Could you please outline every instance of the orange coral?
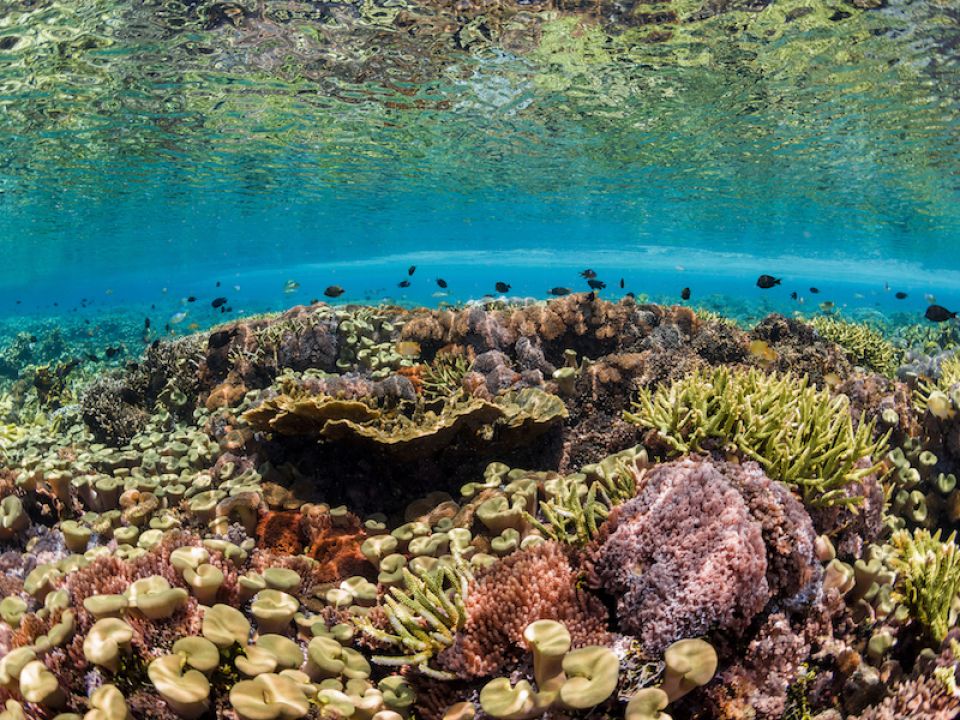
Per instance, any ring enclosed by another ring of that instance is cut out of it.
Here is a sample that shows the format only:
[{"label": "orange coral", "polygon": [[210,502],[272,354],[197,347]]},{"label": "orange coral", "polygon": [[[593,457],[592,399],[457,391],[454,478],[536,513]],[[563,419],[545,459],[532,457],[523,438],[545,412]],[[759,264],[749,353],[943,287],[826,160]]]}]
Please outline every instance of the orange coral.
[{"label": "orange coral", "polygon": [[292,511],[269,511],[263,515],[256,528],[257,543],[258,547],[282,555],[292,555],[299,554],[303,548],[303,543],[301,539],[301,513]]},{"label": "orange coral", "polygon": [[360,551],[360,546],[365,538],[365,534],[361,528],[359,518],[350,513],[334,518],[326,511],[318,507],[307,508],[304,516],[303,531],[309,545],[305,553],[319,563],[315,574],[325,582],[334,582],[353,575],[363,575],[370,572],[370,564]]},{"label": "orange coral", "polygon": [[234,383],[228,381],[220,384],[213,388],[207,398],[205,403],[207,410],[212,410],[224,407],[233,407],[243,398],[247,391],[247,387],[242,382]]},{"label": "orange coral", "polygon": [[415,391],[418,395],[422,393],[422,375],[423,365],[416,365],[409,367],[402,367],[397,370],[395,374],[405,377],[411,381]]}]

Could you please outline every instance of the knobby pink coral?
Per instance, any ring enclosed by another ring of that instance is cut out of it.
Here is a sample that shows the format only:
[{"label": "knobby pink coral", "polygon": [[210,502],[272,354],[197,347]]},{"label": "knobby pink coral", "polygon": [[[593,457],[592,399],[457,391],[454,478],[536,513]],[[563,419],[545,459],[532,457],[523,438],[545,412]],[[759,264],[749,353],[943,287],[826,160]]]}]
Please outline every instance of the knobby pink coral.
[{"label": "knobby pink coral", "polygon": [[808,515],[784,487],[766,477],[755,463],[740,465],[690,458],[658,466],[649,474],[637,497],[613,511],[588,552],[588,573],[591,586],[605,590],[617,598],[618,617],[622,630],[639,636],[647,652],[658,654],[674,640],[717,632],[740,635],[774,596],[791,597],[820,576],[813,551],[814,531]]}]

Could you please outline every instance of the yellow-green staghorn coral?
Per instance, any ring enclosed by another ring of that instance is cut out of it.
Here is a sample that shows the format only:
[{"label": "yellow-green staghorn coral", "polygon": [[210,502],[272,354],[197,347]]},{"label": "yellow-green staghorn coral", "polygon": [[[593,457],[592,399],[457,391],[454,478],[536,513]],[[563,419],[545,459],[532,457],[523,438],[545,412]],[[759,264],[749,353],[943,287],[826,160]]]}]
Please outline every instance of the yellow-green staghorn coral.
[{"label": "yellow-green staghorn coral", "polygon": [[923,528],[909,532],[901,529],[892,535],[889,544],[893,551],[888,563],[898,572],[895,588],[895,599],[908,608],[911,616],[920,623],[936,642],[941,642],[958,618],[952,608],[960,591],[960,548],[955,544],[956,532],[951,533],[947,540],[940,540],[940,530],[933,534]]},{"label": "yellow-green staghorn coral", "polygon": [[641,390],[631,412],[624,413],[628,421],[653,430],[673,455],[721,449],[732,451],[761,464],[770,476],[796,488],[808,505],[821,506],[858,503],[863,499],[848,492],[848,487],[880,469],[887,442],[887,435],[874,440],[874,423],[861,420],[855,430],[846,396],[835,396],[810,384],[806,376],[768,374],[758,369],[738,370],[721,367],[692,373],[668,386]]},{"label": "yellow-green staghorn coral", "polygon": [[374,663],[387,666],[414,665],[424,674],[443,679],[452,679],[449,674],[431,668],[428,664],[433,656],[453,644],[457,632],[463,628],[466,618],[464,599],[471,576],[465,564],[456,562],[441,565],[418,576],[404,568],[403,573],[404,588],[392,587],[384,598],[384,611],[394,633],[378,629],[365,616],[355,620],[362,630],[376,640],[397,647],[404,655],[376,655],[371,658]]},{"label": "yellow-green staghorn coral", "polygon": [[836,343],[846,350],[849,357],[856,364],[890,377],[895,375],[902,353],[885,338],[882,333],[866,324],[845,321],[825,316],[818,316],[809,321],[823,338]]}]

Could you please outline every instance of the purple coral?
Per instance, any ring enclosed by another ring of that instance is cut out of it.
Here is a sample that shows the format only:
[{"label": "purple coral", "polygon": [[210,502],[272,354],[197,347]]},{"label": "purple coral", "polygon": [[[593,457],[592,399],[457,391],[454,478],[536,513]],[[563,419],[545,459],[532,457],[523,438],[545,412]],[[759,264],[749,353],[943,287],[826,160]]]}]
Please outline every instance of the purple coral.
[{"label": "purple coral", "polygon": [[755,463],[738,465],[691,458],[658,466],[648,475],[638,496],[614,511],[588,553],[590,583],[617,597],[618,620],[623,631],[637,635],[648,652],[657,654],[675,640],[718,632],[740,635],[774,596],[794,596],[820,575],[813,551],[814,532],[811,521],[798,501],[783,487],[769,480]]}]

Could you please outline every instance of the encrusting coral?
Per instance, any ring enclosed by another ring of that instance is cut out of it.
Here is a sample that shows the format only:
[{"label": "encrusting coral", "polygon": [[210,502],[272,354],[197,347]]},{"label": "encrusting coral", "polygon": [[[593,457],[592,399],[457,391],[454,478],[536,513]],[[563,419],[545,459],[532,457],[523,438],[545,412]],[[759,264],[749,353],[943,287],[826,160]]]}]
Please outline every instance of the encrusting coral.
[{"label": "encrusting coral", "polygon": [[[814,532],[810,518],[785,487],[769,480],[755,463],[740,465],[697,459],[688,459],[656,467],[646,475],[637,497],[614,509],[588,553],[588,576],[593,587],[601,588],[616,598],[619,623],[624,630],[640,637],[647,652],[656,653],[680,638],[721,633],[741,634],[774,597],[786,599],[797,595],[821,576],[814,554]],[[667,587],[675,589],[665,599],[661,589]]]}]

